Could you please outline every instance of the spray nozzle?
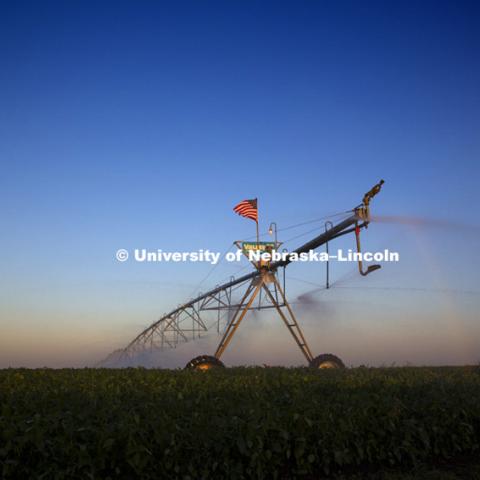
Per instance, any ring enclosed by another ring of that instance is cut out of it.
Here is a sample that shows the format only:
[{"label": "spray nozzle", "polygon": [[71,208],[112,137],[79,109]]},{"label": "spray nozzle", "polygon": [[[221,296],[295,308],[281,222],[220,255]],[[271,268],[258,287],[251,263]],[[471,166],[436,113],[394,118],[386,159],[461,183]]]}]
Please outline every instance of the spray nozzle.
[{"label": "spray nozzle", "polygon": [[378,183],[369,191],[364,195],[363,200],[363,205],[368,206],[370,201],[374,196],[380,192],[381,188],[384,183],[383,179]]}]

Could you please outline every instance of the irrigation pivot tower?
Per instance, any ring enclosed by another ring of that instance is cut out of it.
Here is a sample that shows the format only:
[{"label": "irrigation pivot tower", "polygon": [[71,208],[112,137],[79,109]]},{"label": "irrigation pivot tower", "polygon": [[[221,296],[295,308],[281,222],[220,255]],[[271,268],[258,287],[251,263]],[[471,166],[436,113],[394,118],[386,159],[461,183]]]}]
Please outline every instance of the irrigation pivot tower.
[{"label": "irrigation pivot tower", "polygon": [[[343,368],[344,364],[341,359],[332,354],[313,355],[305,337],[285,294],[285,269],[291,262],[294,254],[298,255],[309,252],[343,235],[354,233],[358,252],[360,252],[360,231],[368,226],[370,219],[370,201],[380,191],[384,181],[382,180],[364,195],[362,203],[350,211],[348,217],[336,224],[332,225],[322,233],[299,247],[280,261],[270,262],[261,260],[252,262],[254,268],[252,272],[238,278],[231,277],[230,281],[192,299],[164,315],[137,335],[126,347],[110,354],[100,365],[108,366],[129,363],[142,353],[159,349],[174,348],[180,343],[196,339],[212,329],[223,334],[214,355],[201,355],[188,362],[186,368],[201,370],[225,366],[220,359],[249,310],[274,309],[281,318],[309,365],[314,368]],[[380,268],[380,265],[371,265],[365,270],[360,259],[358,265],[359,273],[364,276]],[[281,244],[275,240],[275,244],[256,242],[258,249],[262,246],[276,250]],[[235,242],[239,248],[244,248],[246,242]],[[279,270],[283,270],[283,283],[279,279]],[[243,288],[243,294],[237,295]]]}]

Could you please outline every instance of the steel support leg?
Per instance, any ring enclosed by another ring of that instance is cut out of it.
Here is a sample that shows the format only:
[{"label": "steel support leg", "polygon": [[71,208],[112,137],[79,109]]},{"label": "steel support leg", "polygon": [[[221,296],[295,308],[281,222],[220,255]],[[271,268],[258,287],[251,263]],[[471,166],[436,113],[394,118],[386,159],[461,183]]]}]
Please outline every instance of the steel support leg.
[{"label": "steel support leg", "polygon": [[263,284],[264,289],[287,327],[309,364],[313,358],[313,356],[308,345],[301,329],[292,310],[278,281],[274,275],[272,275],[273,282],[274,282],[288,311],[290,317],[290,321],[281,309],[274,297],[268,288],[267,285]]},{"label": "steel support leg", "polygon": [[[261,289],[263,284],[263,278],[259,278],[256,280],[252,281],[246,291],[235,313],[230,321],[222,338],[218,346],[214,356],[219,359],[227,347],[241,322],[250,308]],[[245,300],[251,295],[247,304],[243,307]],[[257,285],[253,285],[255,281],[259,281]],[[241,313],[239,317],[240,310]]]}]

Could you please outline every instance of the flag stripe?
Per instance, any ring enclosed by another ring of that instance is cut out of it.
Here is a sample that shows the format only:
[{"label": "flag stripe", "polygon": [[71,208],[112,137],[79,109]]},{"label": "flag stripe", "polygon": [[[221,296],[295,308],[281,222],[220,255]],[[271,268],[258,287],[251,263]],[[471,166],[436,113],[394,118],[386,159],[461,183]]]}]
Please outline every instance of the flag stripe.
[{"label": "flag stripe", "polygon": [[256,209],[251,208],[247,207],[242,207],[240,208],[235,210],[237,214],[238,213],[240,214],[247,213],[252,213],[256,212]]}]

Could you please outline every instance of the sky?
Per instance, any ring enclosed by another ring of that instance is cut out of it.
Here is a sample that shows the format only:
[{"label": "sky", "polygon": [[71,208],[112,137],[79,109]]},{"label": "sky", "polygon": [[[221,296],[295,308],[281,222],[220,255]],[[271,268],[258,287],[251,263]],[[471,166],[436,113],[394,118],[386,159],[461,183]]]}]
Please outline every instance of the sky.
[{"label": "sky", "polygon": [[[368,189],[383,177],[386,185],[372,203],[372,213],[385,221],[373,222],[361,239],[365,249],[398,251],[401,259],[364,278],[355,274],[355,265],[331,264],[332,288],[325,292],[325,265],[293,265],[287,269],[287,293],[315,353],[333,352],[350,365],[456,364],[479,363],[480,324],[478,183],[480,178],[480,7],[478,2],[452,1],[138,2],[47,2],[0,2],[0,367],[78,367],[93,365],[178,304],[215,285],[247,265],[220,264],[212,273],[209,264],[117,262],[116,250],[142,248],[167,251],[228,250],[233,241],[255,236],[255,224],[231,211],[240,200],[258,197],[260,230],[265,241],[269,222],[276,221],[285,248],[292,249],[323,230],[323,221],[287,231],[287,227],[355,207]],[[226,364],[301,364],[304,360],[279,319],[263,313],[247,317],[223,359]],[[218,338],[214,333],[205,340],[159,354],[157,366],[182,367],[194,354],[213,353]],[[329,248],[355,248],[351,235]]]}]

